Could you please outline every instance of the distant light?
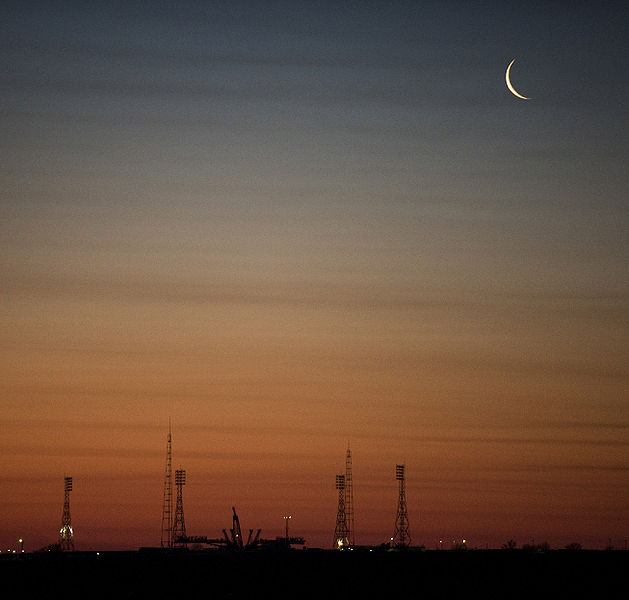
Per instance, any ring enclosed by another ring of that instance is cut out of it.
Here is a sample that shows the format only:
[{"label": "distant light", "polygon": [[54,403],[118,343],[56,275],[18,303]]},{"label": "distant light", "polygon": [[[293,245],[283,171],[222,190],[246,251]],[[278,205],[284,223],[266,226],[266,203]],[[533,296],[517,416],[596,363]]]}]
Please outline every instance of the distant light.
[{"label": "distant light", "polygon": [[465,538],[464,540],[463,538],[462,543],[465,544],[467,540]]},{"label": "distant light", "polygon": [[17,541],[20,543],[24,542],[23,541],[23,539],[21,538]]}]

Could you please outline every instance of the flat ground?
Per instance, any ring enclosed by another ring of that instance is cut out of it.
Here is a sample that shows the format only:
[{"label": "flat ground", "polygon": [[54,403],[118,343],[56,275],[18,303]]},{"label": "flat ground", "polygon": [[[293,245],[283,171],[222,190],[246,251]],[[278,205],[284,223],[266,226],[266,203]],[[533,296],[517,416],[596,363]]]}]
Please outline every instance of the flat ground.
[{"label": "flat ground", "polygon": [[473,597],[479,594],[484,598],[628,598],[629,551],[553,551],[542,553],[519,551],[486,551],[482,550],[409,552],[357,551],[351,552],[309,551],[233,553],[216,551],[201,552],[168,552],[157,550],[132,552],[6,555],[0,558],[0,574],[4,589],[16,589],[17,598],[120,598],[124,599],[155,598],[301,598],[440,598]]}]

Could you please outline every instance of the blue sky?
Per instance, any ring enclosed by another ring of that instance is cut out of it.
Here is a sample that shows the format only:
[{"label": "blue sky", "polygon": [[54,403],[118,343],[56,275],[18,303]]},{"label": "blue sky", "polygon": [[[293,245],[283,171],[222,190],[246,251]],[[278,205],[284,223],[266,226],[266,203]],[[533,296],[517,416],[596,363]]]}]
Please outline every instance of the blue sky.
[{"label": "blue sky", "polygon": [[[63,422],[73,432],[65,454],[24,476],[22,493],[56,469],[108,475],[113,463],[89,464],[96,451],[79,430],[137,427],[136,446],[118,451],[143,456],[161,451],[163,439],[146,437],[178,414],[182,432],[203,426],[242,448],[243,473],[263,454],[268,477],[301,446],[298,431],[306,432],[315,455],[307,467],[317,485],[327,477],[324,468],[353,436],[355,460],[373,461],[376,477],[400,458],[444,474],[443,489],[465,488],[459,473],[483,474],[514,470],[534,513],[531,529],[549,522],[543,504],[558,470],[590,469],[581,505],[559,494],[554,511],[576,516],[555,537],[616,530],[624,517],[614,502],[628,491],[616,476],[627,465],[627,241],[626,10],[622,3],[360,3],[123,3],[10,3],[2,8],[0,54],[1,240],[4,314],[0,400],[7,423],[16,423],[14,452],[50,456]],[[430,536],[458,521],[454,504],[432,495],[421,509],[434,517]],[[505,485],[486,505],[508,514],[523,510]],[[379,503],[372,497],[362,505],[376,542]],[[507,527],[490,533],[492,518],[475,515],[485,540],[511,535]],[[233,424],[232,406],[243,408],[253,425],[244,432]],[[529,101],[516,99],[505,87],[504,71],[513,58],[512,83]],[[310,528],[324,539],[325,518],[314,511]],[[24,436],[42,441],[35,450],[22,447]],[[162,463],[141,466],[154,471],[158,489]],[[182,440],[180,451],[194,461],[195,451]],[[189,467],[190,481],[195,467],[209,477],[206,462]],[[543,473],[539,496],[531,472]],[[604,506],[600,523],[589,507]],[[454,442],[464,438],[473,452]],[[153,496],[159,514],[160,489]]]}]

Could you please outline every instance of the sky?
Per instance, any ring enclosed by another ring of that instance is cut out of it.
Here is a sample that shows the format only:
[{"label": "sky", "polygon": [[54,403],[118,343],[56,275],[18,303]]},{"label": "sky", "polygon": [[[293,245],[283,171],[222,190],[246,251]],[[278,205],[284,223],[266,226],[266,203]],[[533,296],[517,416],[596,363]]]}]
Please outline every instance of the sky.
[{"label": "sky", "polygon": [[[183,504],[188,534],[218,537],[237,507],[243,528],[262,528],[262,537],[282,536],[287,513],[292,532],[318,548],[331,546],[337,511],[336,474],[344,472],[346,447],[352,450],[357,544],[379,544],[393,535],[397,502],[396,464],[405,463],[411,543],[431,547],[465,538],[471,547],[498,547],[506,541],[621,547],[629,536],[629,251],[626,9],[622,3],[484,2],[106,2],[4,2],[0,20],[0,432],[0,550],[23,538],[28,551],[58,541],[65,474],[74,477],[71,511],[77,549],[128,549],[159,545],[167,433],[172,422],[173,465],[187,470]],[[510,82],[529,101],[516,98],[505,86],[505,68],[514,58]]]}]

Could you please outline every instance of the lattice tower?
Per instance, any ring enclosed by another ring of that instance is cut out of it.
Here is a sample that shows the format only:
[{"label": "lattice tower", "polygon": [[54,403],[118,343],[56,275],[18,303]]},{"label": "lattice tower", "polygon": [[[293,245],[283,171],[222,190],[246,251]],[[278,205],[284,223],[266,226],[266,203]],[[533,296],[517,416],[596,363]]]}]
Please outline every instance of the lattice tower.
[{"label": "lattice tower", "polygon": [[353,491],[352,462],[352,457],[350,448],[348,446],[346,457],[345,488],[345,509],[348,531],[349,545],[353,547],[355,543],[354,506]]},{"label": "lattice tower", "polygon": [[408,547],[411,541],[405,491],[405,465],[396,465],[396,479],[399,484],[399,492],[397,513],[393,538],[393,545],[397,547]]},{"label": "lattice tower", "polygon": [[167,450],[165,474],[164,484],[162,517],[161,530],[161,547],[171,548],[173,544],[172,528],[173,524],[172,497],[172,437],[170,423],[167,441]]},{"label": "lattice tower", "polygon": [[64,504],[61,523],[59,540],[60,550],[65,551],[74,551],[74,537],[73,528],[71,523],[69,494],[72,491],[73,483],[72,477],[64,477]]},{"label": "lattice tower", "polygon": [[183,498],[182,489],[186,482],[186,471],[181,469],[175,470],[175,483],[177,492],[176,499],[176,504],[173,523],[172,532],[173,545],[181,547],[185,546],[187,544],[181,540],[186,537],[186,531],[183,507]]},{"label": "lattice tower", "polygon": [[349,536],[348,527],[345,509],[345,475],[341,474],[336,476],[336,488],[338,491],[338,507],[336,523],[333,546],[336,549],[342,550],[349,545]]}]

